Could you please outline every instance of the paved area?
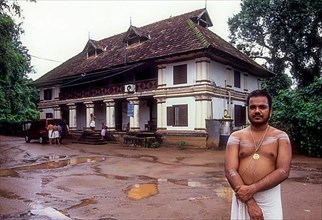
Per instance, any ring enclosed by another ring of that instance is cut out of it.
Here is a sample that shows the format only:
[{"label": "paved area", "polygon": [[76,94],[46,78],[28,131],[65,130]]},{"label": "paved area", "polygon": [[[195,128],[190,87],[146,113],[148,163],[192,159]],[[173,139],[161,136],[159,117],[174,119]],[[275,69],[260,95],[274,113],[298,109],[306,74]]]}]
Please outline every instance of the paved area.
[{"label": "paved area", "polygon": [[[66,141],[61,145],[42,145],[35,142],[25,143],[23,138],[17,137],[0,136],[0,219],[155,219],[229,219],[231,197],[232,193],[228,184],[223,175],[223,151],[199,149],[186,149],[180,150],[174,147],[163,146],[157,149],[141,148],[131,148],[115,144],[97,145],[88,145],[76,144]],[[292,168],[290,178],[282,184],[282,194],[285,219],[322,219],[322,159],[293,155]]]}]

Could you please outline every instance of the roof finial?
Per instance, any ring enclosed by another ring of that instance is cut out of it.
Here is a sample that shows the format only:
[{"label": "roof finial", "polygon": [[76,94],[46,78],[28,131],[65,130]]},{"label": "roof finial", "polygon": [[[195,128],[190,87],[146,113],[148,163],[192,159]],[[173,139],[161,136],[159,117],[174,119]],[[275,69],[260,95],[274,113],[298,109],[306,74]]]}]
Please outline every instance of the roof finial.
[{"label": "roof finial", "polygon": [[88,40],[92,39],[90,37],[90,31],[88,31]]},{"label": "roof finial", "polygon": [[207,9],[207,0],[205,0],[205,9]]},{"label": "roof finial", "polygon": [[132,17],[130,15],[130,26],[132,26]]}]

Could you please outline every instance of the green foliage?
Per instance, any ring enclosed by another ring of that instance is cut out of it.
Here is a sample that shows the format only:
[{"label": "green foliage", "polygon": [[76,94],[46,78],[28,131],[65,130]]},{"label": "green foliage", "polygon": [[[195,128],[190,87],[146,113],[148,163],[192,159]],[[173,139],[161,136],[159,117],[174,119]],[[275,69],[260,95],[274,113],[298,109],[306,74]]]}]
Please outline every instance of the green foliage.
[{"label": "green foliage", "polygon": [[[241,12],[229,19],[230,36],[231,42],[239,49],[251,57],[266,60],[265,66],[272,71],[277,74],[277,78],[279,78],[289,71],[291,75],[298,85],[300,87],[306,86],[313,82],[315,77],[319,77],[321,70],[321,55],[322,50],[321,31],[319,28],[322,24],[322,0],[294,0],[290,1],[278,0],[274,1],[268,0],[243,0],[241,4]],[[288,84],[278,83],[276,91]]]},{"label": "green foliage", "polygon": [[185,141],[179,141],[176,146],[178,148],[176,149],[182,150],[186,148],[184,147],[186,143]]},{"label": "green foliage", "polygon": [[11,124],[28,120],[38,118],[39,114],[36,104],[38,100],[38,92],[33,88],[29,86],[30,81],[26,74],[32,71],[28,51],[22,44],[20,40],[20,36],[23,32],[19,23],[18,26],[11,17],[5,13],[6,10],[8,14],[15,14],[20,16],[20,8],[15,1],[9,6],[6,1],[1,1],[0,6],[0,74],[0,124]]},{"label": "green foliage", "polygon": [[160,143],[156,141],[152,143],[149,145],[149,148],[158,148],[160,145]]},{"label": "green foliage", "polygon": [[287,90],[281,91],[279,95],[273,100],[273,114],[271,119],[272,125],[273,125],[285,131],[290,135],[292,140],[300,151],[310,156],[321,157],[322,151],[322,136],[321,138],[322,130],[322,78],[318,78],[310,85],[297,90]]},{"label": "green foliage", "polygon": [[276,76],[266,79],[264,79],[262,83],[262,88],[266,90],[270,95],[274,97],[278,95],[280,90],[285,90],[286,88],[290,88],[292,84],[292,80],[285,74],[281,74],[277,75],[274,75]]}]

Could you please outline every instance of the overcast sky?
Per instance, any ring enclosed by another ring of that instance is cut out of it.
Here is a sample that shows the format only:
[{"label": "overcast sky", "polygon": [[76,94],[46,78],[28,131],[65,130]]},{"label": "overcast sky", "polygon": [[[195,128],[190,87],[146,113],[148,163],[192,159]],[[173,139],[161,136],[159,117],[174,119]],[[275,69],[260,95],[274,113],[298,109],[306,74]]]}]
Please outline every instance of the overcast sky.
[{"label": "overcast sky", "polygon": [[121,33],[126,32],[130,25],[130,19],[135,27],[139,27],[147,25],[154,22],[202,8],[206,7],[214,26],[209,29],[221,37],[228,41],[229,32],[227,23],[228,19],[240,11],[240,0],[187,0],[147,1],[127,0],[129,1],[93,0],[85,0],[81,1],[71,0],[38,0],[34,3],[20,1],[24,18],[23,23],[23,28],[25,32],[21,37],[23,44],[27,47],[32,58],[32,65],[37,73],[28,75],[31,79],[36,79],[67,60],[82,51],[89,37],[94,40],[100,40]]}]

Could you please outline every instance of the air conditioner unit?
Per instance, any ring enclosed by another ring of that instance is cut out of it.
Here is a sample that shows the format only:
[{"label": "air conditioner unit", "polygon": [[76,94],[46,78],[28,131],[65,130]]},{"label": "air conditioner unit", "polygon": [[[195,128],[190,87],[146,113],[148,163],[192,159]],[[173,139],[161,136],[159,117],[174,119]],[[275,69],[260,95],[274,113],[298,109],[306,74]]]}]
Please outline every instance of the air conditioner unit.
[{"label": "air conditioner unit", "polygon": [[131,93],[135,92],[135,84],[127,84],[127,86],[126,84],[124,88],[126,93]]}]

